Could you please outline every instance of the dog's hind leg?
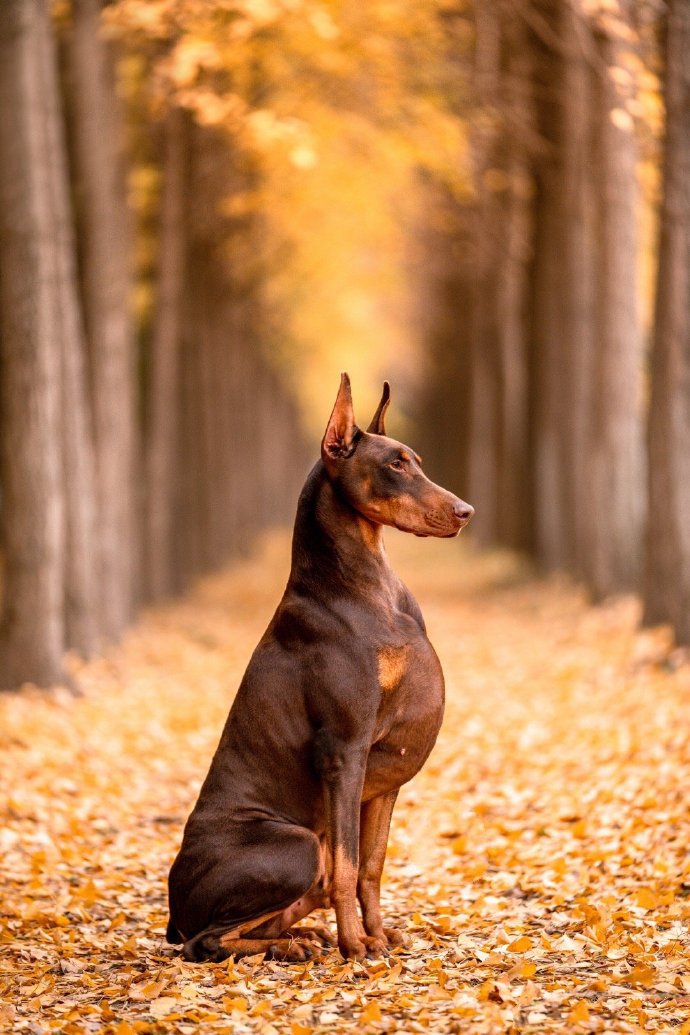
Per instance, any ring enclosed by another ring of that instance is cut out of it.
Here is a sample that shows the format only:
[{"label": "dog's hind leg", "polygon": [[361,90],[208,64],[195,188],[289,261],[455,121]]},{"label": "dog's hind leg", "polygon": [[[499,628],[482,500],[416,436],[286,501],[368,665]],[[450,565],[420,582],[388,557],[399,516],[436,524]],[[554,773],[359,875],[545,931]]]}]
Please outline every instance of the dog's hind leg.
[{"label": "dog's hind leg", "polygon": [[288,937],[316,941],[319,945],[333,947],[338,943],[335,937],[326,924],[314,924],[303,927],[294,926],[317,909],[323,908],[326,904],[323,889],[323,878],[321,874],[317,883],[307,893],[278,915],[247,932],[247,934],[257,938]]},{"label": "dog's hind leg", "polygon": [[229,933],[218,933],[206,930],[184,944],[183,955],[188,962],[221,962],[231,957],[236,959],[252,955],[263,954],[269,959],[290,962],[301,962],[321,955],[321,946],[312,939],[291,936],[255,938]]},{"label": "dog's hind leg", "polygon": [[[223,838],[216,842],[217,852],[211,865],[207,864],[192,841],[178,856],[170,876],[171,924],[186,935],[183,955],[188,961],[220,960],[233,956],[267,952],[298,915],[303,916],[315,908],[319,900],[310,896],[312,889],[316,895],[322,880],[322,865],[319,839],[308,829],[271,820],[244,824],[223,830]],[[274,958],[294,958],[296,950],[285,956],[286,946],[281,946],[274,952]],[[285,915],[285,921],[271,922]]]},{"label": "dog's hind leg", "polygon": [[206,929],[184,944],[183,957],[191,962],[220,962],[230,957],[238,958],[263,952],[270,959],[296,962],[321,955],[321,946],[334,946],[337,942],[327,927],[316,925],[312,928],[301,929],[291,926],[324,904],[319,881],[309,892],[287,908],[275,914],[245,924],[232,930],[220,927],[216,929]]},{"label": "dog's hind leg", "polygon": [[295,935],[282,935],[277,938],[241,938],[235,939],[228,937],[221,940],[221,945],[224,951],[235,958],[260,953],[264,953],[267,959],[288,962],[299,962],[322,957],[322,947],[320,943],[310,938]]}]

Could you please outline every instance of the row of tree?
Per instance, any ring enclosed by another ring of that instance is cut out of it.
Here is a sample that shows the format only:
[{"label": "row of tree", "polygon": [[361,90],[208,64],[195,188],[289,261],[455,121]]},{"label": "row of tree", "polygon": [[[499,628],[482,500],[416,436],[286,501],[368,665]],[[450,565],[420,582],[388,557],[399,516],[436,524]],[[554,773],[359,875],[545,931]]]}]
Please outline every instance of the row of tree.
[{"label": "row of tree", "polygon": [[[370,245],[356,229],[348,204],[381,233],[365,184],[378,183],[421,160],[442,168],[444,149],[426,147],[432,137],[453,143],[462,131],[435,79],[445,35],[436,0],[403,4],[399,10],[377,0],[364,9],[309,0],[288,4],[198,3],[193,0],[13,0],[0,6],[0,244],[0,555],[3,559],[0,686],[65,681],[63,658],[68,648],[87,656],[120,636],[142,604],[183,589],[191,580],[246,547],[257,530],[290,515],[308,459],[295,398],[305,381],[322,388],[303,360],[310,352],[289,336],[296,311],[328,343],[337,315],[349,330],[351,288],[335,301],[331,284],[313,287],[323,270],[340,278],[344,254],[357,263]],[[301,356],[302,377],[286,376],[295,351]],[[360,171],[355,190],[348,184],[350,163]],[[368,259],[358,274],[361,285],[370,279]],[[332,197],[336,180],[348,194]]]},{"label": "row of tree", "polygon": [[[642,589],[648,622],[671,622],[681,642],[690,643],[690,86],[690,5],[687,0],[670,0],[660,16],[656,6],[624,0],[598,5],[569,0],[478,1],[475,8],[474,86],[477,114],[471,143],[476,189],[470,199],[457,199],[433,182],[426,187],[437,230],[424,233],[415,273],[425,279],[427,298],[421,329],[433,358],[426,396],[420,408],[430,447],[449,481],[461,483],[478,512],[475,533],[481,540],[529,551],[545,568],[569,570],[590,586],[596,599],[621,590]],[[656,62],[662,69],[666,115],[655,322],[647,364],[641,309],[641,186],[650,175],[656,97],[641,73]],[[655,36],[661,20],[662,47]]]},{"label": "row of tree", "polygon": [[[338,366],[379,366],[371,343],[408,333],[410,305],[401,297],[403,237],[408,241],[418,363],[406,361],[408,415],[415,411],[430,470],[477,506],[476,537],[529,552],[545,567],[570,570],[598,597],[629,588],[644,590],[647,621],[670,621],[682,642],[690,641],[690,322],[689,311],[690,147],[688,66],[690,0],[601,0],[400,0],[271,3],[115,0],[14,0],[0,5],[0,490],[2,573],[0,686],[62,682],[67,648],[87,656],[121,634],[142,604],[176,592],[248,545],[257,529],[289,516],[308,460],[293,391],[323,390],[314,357],[338,343]],[[640,302],[649,293],[650,222],[661,225],[653,339],[648,348]],[[415,369],[425,371],[423,393],[412,390]],[[658,142],[666,110],[663,164]]]},{"label": "row of tree", "polygon": [[217,216],[218,204],[232,190],[228,144],[177,109],[149,124],[149,146],[155,151],[162,184],[147,233],[135,232],[153,248],[151,317],[137,324],[134,313],[133,223],[126,199],[129,154],[111,47],[103,32],[100,0],[74,0],[60,22],[54,22],[49,0],[15,0],[0,5],[0,407],[3,617],[0,635],[0,687],[15,687],[28,680],[45,686],[68,680],[63,661],[68,648],[87,656],[120,635],[142,603],[168,595],[246,546],[254,530],[283,519],[307,463],[295,404],[263,356],[261,338],[261,291],[247,258],[256,227]]}]

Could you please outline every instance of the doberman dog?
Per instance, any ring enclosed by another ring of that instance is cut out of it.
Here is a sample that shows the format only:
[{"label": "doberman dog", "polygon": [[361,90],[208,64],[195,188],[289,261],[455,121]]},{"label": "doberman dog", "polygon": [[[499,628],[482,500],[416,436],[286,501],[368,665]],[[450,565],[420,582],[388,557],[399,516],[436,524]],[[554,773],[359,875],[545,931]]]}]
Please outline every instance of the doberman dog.
[{"label": "doberman dog", "polygon": [[376,956],[402,941],[401,933],[383,925],[378,897],[391,817],[398,790],[422,768],[437,738],[444,707],[444,680],[439,660],[427,637],[420,607],[387,562],[381,526],[388,525],[419,536],[454,537],[469,522],[474,508],[428,479],[415,452],[385,434],[384,418],[391,394],[388,383],[366,433],[355,424],[349,378],[344,374],[322,443],[321,456],[306,480],[297,508],[289,581],[274,616],[249,663],[169,876],[169,942],[184,942],[183,956],[192,962],[263,953],[270,959],[299,960],[320,955],[323,945],[336,943],[328,927],[292,927],[315,909],[334,905],[339,949],[345,958]]}]

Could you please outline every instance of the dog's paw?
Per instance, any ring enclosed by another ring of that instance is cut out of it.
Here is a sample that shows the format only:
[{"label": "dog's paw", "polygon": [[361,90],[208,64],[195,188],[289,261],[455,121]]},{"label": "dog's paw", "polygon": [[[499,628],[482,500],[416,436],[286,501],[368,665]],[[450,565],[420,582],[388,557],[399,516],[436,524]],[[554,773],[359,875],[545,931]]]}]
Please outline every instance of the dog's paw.
[{"label": "dog's paw", "polygon": [[400,929],[391,927],[384,927],[383,932],[385,936],[387,944],[391,947],[398,947],[406,944],[407,940],[406,935]]},{"label": "dog's paw", "polygon": [[305,937],[282,937],[269,944],[265,954],[265,959],[270,960],[288,962],[304,962],[311,959],[319,959],[323,953],[321,946],[316,940]]},{"label": "dog's paw", "polygon": [[364,940],[366,948],[366,955],[370,958],[377,958],[384,955],[388,955],[388,944],[385,938],[377,936],[366,936]]},{"label": "dog's paw", "polygon": [[339,948],[341,953],[345,959],[353,959],[361,961],[367,958],[377,958],[388,953],[388,947],[386,942],[383,938],[365,935],[359,939],[348,942],[339,941]]},{"label": "dog's paw", "polygon": [[367,953],[367,947],[365,943],[365,939],[355,939],[348,941],[339,938],[338,945],[340,952],[344,959],[350,959],[360,961],[364,959]]},{"label": "dog's paw", "polygon": [[298,938],[302,938],[315,942],[321,946],[331,948],[337,946],[337,940],[335,936],[328,926],[324,924],[312,924],[314,925],[294,927],[286,931],[284,935]]}]

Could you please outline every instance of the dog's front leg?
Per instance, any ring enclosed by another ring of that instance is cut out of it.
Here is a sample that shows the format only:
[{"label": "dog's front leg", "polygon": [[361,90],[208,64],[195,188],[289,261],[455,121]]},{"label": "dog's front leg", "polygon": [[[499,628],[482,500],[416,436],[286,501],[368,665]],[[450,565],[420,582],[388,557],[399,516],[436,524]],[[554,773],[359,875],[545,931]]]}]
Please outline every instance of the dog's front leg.
[{"label": "dog's front leg", "polygon": [[361,907],[365,931],[370,936],[379,940],[382,948],[391,945],[400,945],[403,941],[402,933],[393,928],[384,928],[380,908],[380,886],[386,851],[392,813],[398,793],[397,789],[377,796],[361,806],[360,833],[360,860],[357,892]]},{"label": "dog's front leg", "polygon": [[344,958],[362,959],[368,951],[375,951],[379,948],[375,941],[365,935],[357,910],[357,885],[359,862],[359,815],[367,752],[364,745],[357,745],[342,741],[322,729],[315,744],[315,761],[322,780],[327,841],[332,862],[330,895],[336,916],[338,944]]}]

